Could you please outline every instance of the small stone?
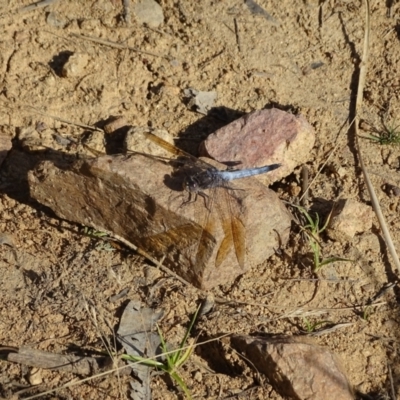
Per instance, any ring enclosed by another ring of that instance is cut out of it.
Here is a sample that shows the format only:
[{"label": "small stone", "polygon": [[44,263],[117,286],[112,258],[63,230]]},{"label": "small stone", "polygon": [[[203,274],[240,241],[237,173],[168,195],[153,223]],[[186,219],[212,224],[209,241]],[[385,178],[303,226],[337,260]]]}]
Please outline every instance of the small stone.
[{"label": "small stone", "polygon": [[347,169],[343,167],[339,167],[337,170],[337,173],[340,178],[344,178],[348,173],[347,174]]},{"label": "small stone", "polygon": [[127,125],[127,121],[125,117],[123,116],[117,116],[119,117],[114,117],[110,118],[109,122],[104,126],[104,130],[107,134],[111,134],[121,128],[126,126]]},{"label": "small stone", "polygon": [[393,194],[395,197],[399,197],[400,195],[400,188],[396,186],[394,187],[393,188]]},{"label": "small stone", "polygon": [[399,197],[400,195],[400,188],[397,186],[387,183],[383,186],[384,191],[390,196],[393,197]]},{"label": "small stone", "polygon": [[258,5],[255,1],[251,0],[245,0],[245,4],[246,4],[251,13],[262,16],[263,17],[271,24],[275,26],[280,26],[280,22],[279,22],[268,13],[265,9]]},{"label": "small stone", "polygon": [[57,28],[63,28],[67,25],[68,21],[59,13],[55,12],[50,12],[47,14],[46,23],[50,25]]},{"label": "small stone", "polygon": [[41,369],[34,367],[29,371],[27,378],[30,384],[33,385],[38,385],[42,383],[43,381],[41,371]]},{"label": "small stone", "polygon": [[215,305],[215,298],[214,296],[210,291],[203,300],[197,316],[200,320],[202,317],[210,312],[211,312]]},{"label": "small stone", "polygon": [[301,191],[301,188],[297,183],[293,182],[289,185],[289,194],[294,197],[298,197]]},{"label": "small stone", "polygon": [[50,87],[55,85],[57,81],[53,74],[49,73],[44,77],[43,82],[45,85],[50,86]]},{"label": "small stone", "polygon": [[189,109],[193,109],[198,112],[205,115],[209,112],[214,105],[215,101],[217,97],[217,92],[213,91],[199,91],[193,88],[189,88],[184,90],[185,97],[189,99],[188,105],[187,105]]},{"label": "small stone", "polygon": [[70,56],[68,60],[64,65],[62,69],[62,76],[65,77],[74,77],[79,76],[81,75],[88,64],[89,60],[89,56],[87,54],[81,53],[74,53],[74,54]]},{"label": "small stone", "polygon": [[201,372],[200,371],[196,371],[193,377],[194,380],[198,382],[202,382],[203,381],[203,377]]},{"label": "small stone", "polygon": [[106,153],[106,150],[104,140],[104,135],[102,132],[98,131],[92,131],[88,136],[85,141],[86,150],[88,150],[87,154],[90,156],[97,155],[101,155]]},{"label": "small stone", "polygon": [[152,0],[143,0],[139,2],[134,6],[134,11],[137,21],[142,24],[146,24],[152,28],[158,28],[164,21],[164,17],[162,8],[156,1]]},{"label": "small stone", "polygon": [[372,226],[373,211],[372,211],[371,207],[352,199],[344,199],[339,201],[332,213],[327,231],[329,237],[334,240],[341,241],[352,239],[356,233],[362,233],[370,230]]}]

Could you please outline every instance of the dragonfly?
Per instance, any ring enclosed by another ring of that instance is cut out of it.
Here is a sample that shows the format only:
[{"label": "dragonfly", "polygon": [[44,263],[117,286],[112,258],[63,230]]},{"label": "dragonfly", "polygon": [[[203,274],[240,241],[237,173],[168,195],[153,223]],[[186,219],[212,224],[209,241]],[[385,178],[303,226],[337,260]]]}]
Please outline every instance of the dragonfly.
[{"label": "dragonfly", "polygon": [[182,185],[184,190],[189,194],[188,199],[182,203],[182,207],[188,203],[195,202],[200,195],[204,200],[204,210],[205,216],[201,222],[201,232],[195,257],[196,265],[206,258],[207,250],[207,244],[215,232],[216,218],[211,218],[214,206],[218,214],[218,218],[223,228],[224,236],[219,246],[215,261],[215,267],[220,266],[233,247],[238,265],[243,269],[245,268],[246,241],[245,226],[241,213],[241,198],[234,193],[240,189],[231,187],[229,183],[234,180],[267,173],[279,168],[282,164],[272,164],[253,168],[220,170],[208,163],[178,148],[151,132],[143,132],[145,138],[156,144],[172,155],[180,157],[178,160],[193,166],[183,179]]}]

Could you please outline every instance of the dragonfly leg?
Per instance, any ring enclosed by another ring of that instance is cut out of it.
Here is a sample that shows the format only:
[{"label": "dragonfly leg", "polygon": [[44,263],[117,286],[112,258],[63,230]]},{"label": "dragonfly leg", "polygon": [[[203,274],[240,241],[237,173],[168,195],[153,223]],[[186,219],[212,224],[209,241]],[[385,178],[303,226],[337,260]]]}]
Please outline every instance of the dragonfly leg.
[{"label": "dragonfly leg", "polygon": [[180,208],[187,204],[195,202],[197,198],[197,193],[195,194],[195,198],[196,199],[192,200],[192,192],[189,192],[189,196],[187,200],[183,201],[181,205],[178,207]]},{"label": "dragonfly leg", "polygon": [[209,206],[210,198],[206,193],[200,191],[196,193],[201,196],[202,198],[203,196],[205,206],[210,213],[211,211],[211,210]]},{"label": "dragonfly leg", "polygon": [[192,196],[193,192],[189,192],[189,196],[188,200],[184,201],[179,207],[179,208],[187,204],[192,203],[197,201],[197,198],[199,194],[202,198],[203,196],[205,206],[209,212],[210,211],[209,204],[210,199],[208,195],[206,193],[199,191],[194,193],[194,198],[192,201]]}]

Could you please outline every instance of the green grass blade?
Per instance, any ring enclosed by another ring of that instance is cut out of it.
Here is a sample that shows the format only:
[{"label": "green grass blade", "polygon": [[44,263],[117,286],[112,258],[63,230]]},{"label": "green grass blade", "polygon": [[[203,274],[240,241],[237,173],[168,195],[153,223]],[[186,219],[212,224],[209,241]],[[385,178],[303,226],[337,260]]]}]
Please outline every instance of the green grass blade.
[{"label": "green grass blade", "polygon": [[[186,344],[188,338],[193,327],[195,322],[196,322],[197,316],[201,306],[201,304],[197,309],[193,317],[187,330],[186,331],[185,335],[180,344],[179,349],[175,354],[174,357],[174,364],[180,363],[178,364],[180,365],[184,364],[180,361],[182,351]],[[187,359],[187,356],[184,356],[185,360]]]},{"label": "green grass blade", "polygon": [[170,374],[170,375],[173,380],[176,381],[179,386],[183,391],[185,394],[187,398],[187,399],[192,400],[191,394],[188,388],[180,376],[175,372],[174,372]]},{"label": "green grass blade", "polygon": [[317,271],[320,269],[324,266],[334,262],[341,261],[346,261],[353,262],[353,260],[339,257],[332,257],[321,261],[318,264],[318,268],[314,269]]},{"label": "green grass blade", "polygon": [[122,359],[133,362],[142,364],[147,366],[157,368],[161,368],[165,366],[160,362],[156,360],[152,359],[143,358],[143,357],[125,354],[124,354],[122,355],[121,356],[121,360]]}]

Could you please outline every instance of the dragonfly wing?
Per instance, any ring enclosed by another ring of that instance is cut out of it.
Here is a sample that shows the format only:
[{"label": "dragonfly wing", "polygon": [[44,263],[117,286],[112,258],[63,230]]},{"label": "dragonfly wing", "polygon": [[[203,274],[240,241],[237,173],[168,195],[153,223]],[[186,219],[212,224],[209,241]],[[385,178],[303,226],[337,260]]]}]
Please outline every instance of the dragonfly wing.
[{"label": "dragonfly wing", "polygon": [[219,267],[226,258],[228,256],[229,252],[232,247],[232,232],[230,226],[229,228],[230,222],[226,219],[225,218],[222,222],[223,229],[225,234],[224,238],[221,243],[217,254],[215,264],[217,268]]},{"label": "dragonfly wing", "polygon": [[195,266],[201,265],[209,259],[216,245],[216,235],[218,227],[218,222],[219,218],[215,215],[219,207],[214,207],[216,198],[215,194],[216,190],[215,188],[210,191],[208,198],[207,205],[200,200],[197,201],[199,219],[200,226],[202,227],[202,231],[199,237],[196,252]]},{"label": "dragonfly wing", "polygon": [[168,151],[171,154],[178,156],[183,157],[189,160],[194,164],[198,164],[205,168],[216,168],[211,165],[202,160],[201,160],[194,156],[177,147],[161,138],[150,132],[144,132],[143,134],[147,139]]},{"label": "dragonfly wing", "polygon": [[218,251],[215,264],[216,264],[216,267],[220,266],[224,260],[227,256],[233,245],[237,261],[240,267],[244,270],[245,262],[245,231],[243,223],[238,219],[232,217],[230,221],[227,219],[222,222],[225,235],[223,240]]},{"label": "dragonfly wing", "polygon": [[224,237],[218,250],[216,261],[216,267],[220,266],[233,247],[237,261],[240,267],[244,269],[245,263],[245,253],[246,249],[245,234],[245,226],[240,217],[240,209],[239,209],[236,197],[229,195],[229,189],[225,188],[219,188],[218,191],[220,194],[217,203],[218,212],[224,233]]},{"label": "dragonfly wing", "polygon": [[226,188],[225,193],[229,210],[230,216],[231,228],[233,239],[233,243],[237,260],[240,267],[244,269],[245,265],[246,247],[246,235],[245,224],[243,219],[242,200],[239,195],[244,192],[240,189],[236,190]]},{"label": "dragonfly wing", "polygon": [[246,240],[245,235],[245,227],[243,223],[240,219],[233,215],[231,217],[231,225],[233,240],[234,247],[237,260],[240,267],[244,270],[245,264]]},{"label": "dragonfly wing", "polygon": [[196,253],[196,257],[195,266],[200,266],[209,259],[211,253],[215,245],[215,238],[214,233],[216,228],[215,223],[215,219],[209,217],[210,213],[208,211],[207,215],[208,215],[206,224],[203,228],[200,236]]}]

